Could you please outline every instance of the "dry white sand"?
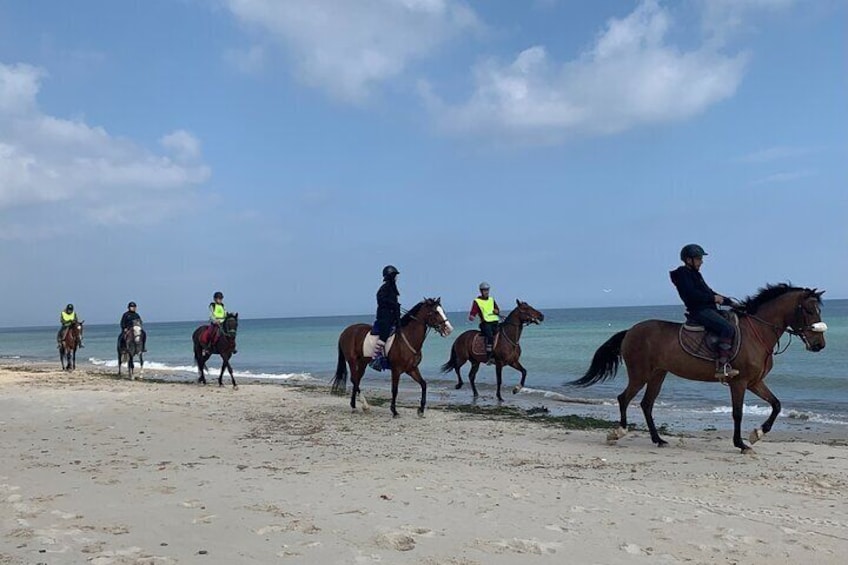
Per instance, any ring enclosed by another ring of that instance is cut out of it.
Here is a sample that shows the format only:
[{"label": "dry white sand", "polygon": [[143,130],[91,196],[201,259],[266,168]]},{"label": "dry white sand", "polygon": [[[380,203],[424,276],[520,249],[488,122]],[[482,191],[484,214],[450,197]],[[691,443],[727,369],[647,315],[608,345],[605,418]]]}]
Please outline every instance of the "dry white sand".
[{"label": "dry white sand", "polygon": [[387,405],[352,414],[346,398],[333,397],[324,391],[271,385],[244,385],[238,389],[118,380],[84,369],[69,375],[37,367],[0,369],[0,563],[157,563],[414,563],[419,564],[614,563],[844,563],[848,552],[848,449],[844,442],[776,441],[767,435],[751,456],[737,453],[726,430],[695,438],[669,437],[669,448],[655,448],[646,433],[634,432],[612,447],[605,443],[605,431],[571,431],[537,422],[432,410],[419,420],[413,404],[401,408],[401,418],[391,419]]}]

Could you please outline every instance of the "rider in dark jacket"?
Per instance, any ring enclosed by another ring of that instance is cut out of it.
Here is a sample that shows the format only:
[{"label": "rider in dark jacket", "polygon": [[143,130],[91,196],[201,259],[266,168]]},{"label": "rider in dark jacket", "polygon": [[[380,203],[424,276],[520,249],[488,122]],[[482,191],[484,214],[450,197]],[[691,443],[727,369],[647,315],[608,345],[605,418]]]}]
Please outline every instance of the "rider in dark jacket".
[{"label": "rider in dark jacket", "polygon": [[[132,301],[128,303],[127,310],[122,316],[120,323],[121,332],[121,336],[124,340],[125,332],[137,321],[140,326],[143,325],[142,319],[136,310],[137,306],[135,302]],[[142,352],[146,352],[146,333],[142,328]]]},{"label": "rider in dark jacket", "polygon": [[700,272],[704,256],[708,255],[698,244],[688,244],[681,249],[680,258],[685,264],[670,272],[670,277],[687,309],[689,318],[705,327],[708,331],[717,335],[719,339],[716,372],[717,378],[733,377],[739,374],[739,371],[731,367],[728,360],[735,334],[735,327],[718,313],[717,304],[730,306],[734,304],[732,300],[717,293],[708,286]]},{"label": "rider in dark jacket", "polygon": [[400,314],[399,292],[396,283],[396,278],[399,272],[393,265],[388,265],[382,270],[383,282],[376,295],[377,301],[377,309],[375,327],[378,333],[378,339],[372,367],[382,369],[387,367],[387,363],[383,356],[385,344],[391,333],[392,328],[399,326]]}]

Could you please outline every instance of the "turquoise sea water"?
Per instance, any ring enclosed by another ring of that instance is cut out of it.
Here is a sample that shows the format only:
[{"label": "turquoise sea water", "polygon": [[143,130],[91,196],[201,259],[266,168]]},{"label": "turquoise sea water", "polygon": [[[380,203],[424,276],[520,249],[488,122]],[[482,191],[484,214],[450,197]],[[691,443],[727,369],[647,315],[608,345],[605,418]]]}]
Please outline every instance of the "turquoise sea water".
[{"label": "turquoise sea water", "polygon": [[[510,392],[520,375],[508,367],[504,372],[504,394],[507,402],[526,407],[544,405],[555,413],[573,413],[618,419],[615,397],[627,384],[623,367],[616,379],[584,389],[571,389],[563,384],[582,375],[598,346],[615,333],[647,318],[681,320],[683,307],[673,306],[545,310],[545,323],[526,328],[522,337],[522,363],[528,369],[527,388],[516,396]],[[824,303],[823,318],[828,324],[827,347],[820,353],[807,352],[797,339],[777,360],[767,382],[784,405],[777,429],[790,430],[833,428],[848,430],[848,300],[831,300]],[[239,354],[232,361],[238,380],[288,384],[300,382],[329,383],[336,368],[338,335],[348,324],[371,321],[366,316],[240,320],[238,339]],[[655,411],[657,422],[678,430],[727,429],[731,428],[729,390],[720,384],[696,383],[668,376]],[[155,369],[157,377],[188,380],[195,379],[190,334],[202,322],[147,323],[148,349],[145,369]],[[447,313],[455,328],[454,335],[443,339],[432,331],[424,345],[421,369],[430,386],[428,397],[431,403],[470,403],[470,387],[454,390],[455,376],[439,374],[439,366],[447,360],[453,339],[463,331],[477,326],[465,321],[466,313]],[[7,363],[17,360],[59,362],[55,344],[56,327],[0,329],[0,358]],[[78,362],[115,368],[117,325],[86,325],[86,348],[79,351]],[[746,396],[746,430],[767,417],[769,407],[751,394]],[[494,367],[482,367],[477,378],[483,404],[494,400]],[[363,390],[389,391],[388,375],[369,371],[364,379]],[[411,399],[419,387],[406,376],[402,382],[402,393]],[[631,422],[643,425],[637,399],[631,406]],[[217,378],[217,356],[208,363]]]}]

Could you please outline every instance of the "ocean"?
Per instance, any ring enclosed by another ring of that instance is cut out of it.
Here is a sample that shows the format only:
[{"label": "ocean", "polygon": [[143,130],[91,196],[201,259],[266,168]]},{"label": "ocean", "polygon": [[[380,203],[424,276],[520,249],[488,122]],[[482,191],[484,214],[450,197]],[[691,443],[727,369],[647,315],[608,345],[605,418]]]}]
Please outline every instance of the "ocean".
[{"label": "ocean", "polygon": [[[545,322],[525,329],[522,338],[522,363],[528,371],[525,390],[514,396],[511,391],[520,378],[519,372],[505,368],[503,393],[507,404],[526,408],[544,406],[553,414],[577,414],[618,420],[617,397],[627,382],[623,366],[614,380],[583,389],[570,388],[564,384],[583,375],[597,347],[615,333],[647,318],[682,320],[682,306],[545,309]],[[784,406],[775,430],[792,431],[829,429],[848,430],[848,300],[825,300],[822,315],[828,326],[826,349],[817,353],[807,352],[798,338],[777,360],[766,382]],[[288,385],[303,383],[328,384],[336,368],[338,335],[349,323],[370,322],[369,315],[359,316],[239,320],[238,353],[231,361],[238,381]],[[732,430],[729,389],[723,385],[692,382],[669,375],[655,407],[656,422],[673,431]],[[201,322],[147,323],[148,343],[145,367],[148,377],[189,381],[197,378],[192,355],[191,333]],[[442,375],[438,367],[448,359],[452,341],[462,332],[477,326],[466,321],[466,312],[447,313],[456,331],[446,339],[431,331],[423,347],[422,374],[429,383],[428,402],[433,403],[469,404],[472,399],[466,376],[470,365],[462,367],[465,388],[456,391],[454,373]],[[55,341],[56,327],[0,329],[0,362],[59,362]],[[86,325],[85,348],[78,352],[78,362],[105,368],[117,367],[115,347],[118,325]],[[745,401],[744,430],[750,430],[766,418],[771,408],[749,392]],[[494,368],[482,366],[478,375],[479,404],[494,403]],[[369,370],[363,381],[363,393],[378,391],[389,394],[389,374]],[[406,375],[401,380],[401,395],[406,403],[414,405],[419,387]],[[644,423],[637,397],[630,407],[629,421],[642,427]],[[220,366],[217,356],[208,362],[214,378]],[[348,400],[339,400],[341,410]]]}]

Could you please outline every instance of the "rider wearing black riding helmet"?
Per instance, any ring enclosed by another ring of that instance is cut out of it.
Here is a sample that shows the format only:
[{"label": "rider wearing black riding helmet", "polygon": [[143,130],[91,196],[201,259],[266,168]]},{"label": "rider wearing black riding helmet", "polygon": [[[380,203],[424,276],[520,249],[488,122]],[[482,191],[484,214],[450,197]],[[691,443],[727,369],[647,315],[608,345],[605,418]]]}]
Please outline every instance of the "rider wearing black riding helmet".
[{"label": "rider wearing black riding helmet", "polygon": [[[60,322],[61,326],[57,334],[57,347],[61,349],[65,335],[69,328],[78,322],[78,316],[74,309],[74,305],[69,303],[64,310],[60,311]],[[79,347],[84,349],[84,345],[82,342],[82,337],[80,337],[80,342]]]},{"label": "rider wearing black riding helmet", "polygon": [[[120,323],[122,337],[127,330],[133,326],[136,321],[137,321],[139,325],[143,325],[142,319],[137,312],[137,307],[136,302],[132,301],[127,304],[127,311],[122,316]],[[142,352],[147,352],[146,347],[146,331],[142,330]]]},{"label": "rider wearing black riding helmet", "polygon": [[382,358],[385,344],[391,333],[393,327],[398,327],[400,319],[400,312],[399,293],[396,283],[396,278],[399,273],[398,269],[392,265],[387,265],[382,269],[383,282],[377,293],[377,309],[375,325],[379,335],[372,367],[386,368],[386,364]]},{"label": "rider wearing black riding helmet", "polygon": [[717,293],[708,286],[700,272],[704,258],[707,254],[701,246],[696,244],[687,244],[680,250],[680,259],[685,264],[670,272],[670,277],[687,309],[690,318],[718,336],[718,357],[716,361],[716,377],[720,379],[737,376],[740,372],[729,365],[729,358],[735,334],[735,327],[719,314],[717,305],[734,306],[734,301]]}]

